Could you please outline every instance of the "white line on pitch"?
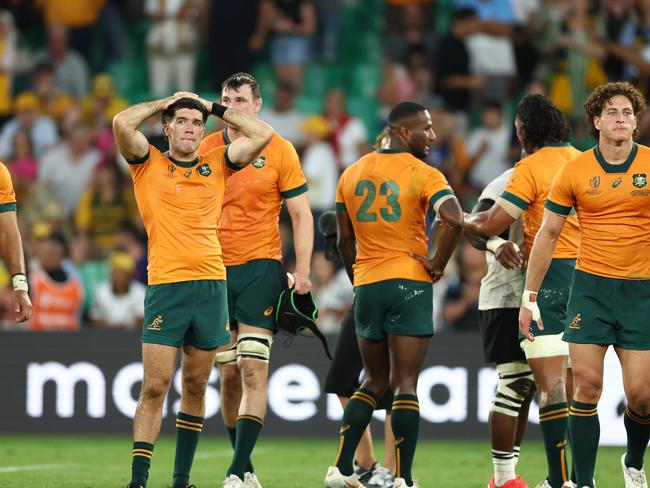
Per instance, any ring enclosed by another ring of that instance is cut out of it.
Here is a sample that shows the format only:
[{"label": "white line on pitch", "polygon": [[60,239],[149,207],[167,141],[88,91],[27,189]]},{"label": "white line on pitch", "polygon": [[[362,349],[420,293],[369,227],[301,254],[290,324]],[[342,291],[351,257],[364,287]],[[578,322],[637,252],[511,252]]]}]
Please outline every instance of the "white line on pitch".
[{"label": "white line on pitch", "polygon": [[11,466],[0,466],[0,473],[9,473],[25,471],[40,470],[60,469],[79,466],[79,464],[73,463],[59,463],[57,464],[41,464],[33,465]]}]

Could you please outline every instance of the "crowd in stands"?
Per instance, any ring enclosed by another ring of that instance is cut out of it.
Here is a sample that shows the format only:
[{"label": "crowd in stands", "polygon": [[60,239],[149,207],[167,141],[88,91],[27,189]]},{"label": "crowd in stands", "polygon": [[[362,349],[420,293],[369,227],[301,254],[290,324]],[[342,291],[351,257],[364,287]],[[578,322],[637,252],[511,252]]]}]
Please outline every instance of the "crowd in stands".
[{"label": "crowd in stands", "polygon": [[[221,80],[238,71],[251,71],[262,83],[264,107],[259,116],[297,147],[310,188],[310,202],[315,218],[333,206],[339,173],[368,151],[384,125],[388,110],[402,100],[418,101],[430,109],[437,138],[426,162],[444,172],[466,210],[470,210],[483,186],[520,159],[521,149],[513,133],[512,114],[517,101],[526,93],[544,93],[571,118],[574,144],[582,150],[591,146],[581,106],[589,90],[606,80],[629,80],[647,93],[650,88],[650,0],[262,0],[239,2],[211,0],[7,0],[0,11],[0,158],[9,168],[17,195],[19,224],[28,260],[35,315],[27,327],[33,329],[75,330],[81,327],[136,329],[140,324],[146,277],[146,237],[136,208],[126,162],[118,155],[111,132],[111,118],[133,102],[164,97],[180,89],[218,96]],[[478,287],[486,266],[482,254],[463,243],[444,280],[435,287],[437,322],[443,331],[475,331]],[[324,331],[335,332],[352,301],[352,288],[341,266],[324,259],[322,240],[317,235],[312,277]],[[0,272],[0,314],[4,328],[13,328],[9,275],[3,268]],[[166,149],[159,116],[150,118],[142,129],[154,146]],[[650,114],[639,120],[639,142],[650,143]],[[288,270],[292,266],[290,225],[282,225]]]}]

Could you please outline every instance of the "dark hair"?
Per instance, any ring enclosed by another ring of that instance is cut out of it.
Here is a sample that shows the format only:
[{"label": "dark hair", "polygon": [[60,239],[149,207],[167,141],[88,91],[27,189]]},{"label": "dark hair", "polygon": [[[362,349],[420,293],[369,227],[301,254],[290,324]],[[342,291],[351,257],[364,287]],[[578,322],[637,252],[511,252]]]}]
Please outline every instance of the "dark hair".
[{"label": "dark hair", "polygon": [[221,85],[222,90],[227,89],[232,89],[239,90],[241,86],[248,85],[250,88],[254,98],[257,99],[261,97],[260,85],[256,79],[251,75],[247,73],[243,72],[239,72],[227,78]]},{"label": "dark hair", "polygon": [[[593,118],[597,116],[600,117],[605,106],[614,96],[621,95],[627,98],[631,103],[635,117],[637,117],[646,110],[647,106],[644,98],[640,91],[635,88],[631,83],[618,81],[620,82],[608,82],[597,87],[588,97],[584,105],[590,135],[593,139],[598,140],[600,131],[594,126]],[[638,136],[638,127],[634,132],[633,136]]]},{"label": "dark hair", "polygon": [[390,111],[388,118],[388,125],[390,126],[397,127],[406,120],[417,115],[419,112],[426,111],[426,108],[422,105],[415,102],[406,101],[398,104]]},{"label": "dark hair", "polygon": [[525,96],[518,104],[516,112],[516,117],[521,121],[524,140],[522,142],[524,146],[535,147],[540,147],[549,143],[558,143],[567,142],[571,133],[571,126],[564,115],[546,96],[535,94]]},{"label": "dark hair", "polygon": [[177,100],[168,107],[162,112],[162,123],[167,124],[175,115],[177,110],[183,108],[197,110],[202,114],[203,124],[207,121],[209,114],[203,103],[194,98],[185,97]]},{"label": "dark hair", "polygon": [[463,21],[468,19],[477,17],[477,13],[473,8],[469,7],[463,7],[454,11],[453,16],[453,22]]},{"label": "dark hair", "polygon": [[498,112],[503,112],[503,106],[501,102],[497,100],[493,100],[489,99],[484,101],[483,101],[480,106],[480,110],[481,112],[485,110],[490,110],[492,109],[500,111]]}]

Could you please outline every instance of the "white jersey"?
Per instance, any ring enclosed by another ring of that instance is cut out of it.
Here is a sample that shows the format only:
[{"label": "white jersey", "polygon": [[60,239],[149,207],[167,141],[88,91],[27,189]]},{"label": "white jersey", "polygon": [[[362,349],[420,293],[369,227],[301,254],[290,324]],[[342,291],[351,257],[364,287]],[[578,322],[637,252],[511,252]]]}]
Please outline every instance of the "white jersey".
[{"label": "white jersey", "polygon": [[[522,270],[518,269],[508,270],[497,261],[492,253],[488,251],[486,255],[488,270],[481,282],[479,297],[479,310],[486,310],[500,308],[519,308],[521,303],[521,296],[523,291]],[[489,199],[496,202],[502,194],[514,168],[510,168],[504,172],[487,185],[478,200]],[[509,235],[509,240],[515,243],[522,249],[524,248],[524,236],[522,223],[520,218],[510,226]]]}]

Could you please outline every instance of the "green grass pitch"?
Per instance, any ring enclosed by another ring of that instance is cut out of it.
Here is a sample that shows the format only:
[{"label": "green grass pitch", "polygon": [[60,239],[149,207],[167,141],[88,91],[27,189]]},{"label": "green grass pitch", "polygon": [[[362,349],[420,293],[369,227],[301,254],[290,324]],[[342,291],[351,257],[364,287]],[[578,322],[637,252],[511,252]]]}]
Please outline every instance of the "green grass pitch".
[{"label": "green grass pitch", "polygon": [[[124,487],[129,482],[131,439],[127,436],[70,436],[0,435],[0,487],[59,488],[95,488]],[[337,445],[337,440],[266,439],[262,436],[253,455],[253,462],[264,488],[320,488],[327,468],[334,458]],[[439,441],[424,439],[418,444],[414,472],[423,488],[485,488],[491,474],[490,448],[487,441]],[[228,441],[224,438],[205,436],[200,443],[195,460],[191,481],[199,488],[220,488],[230,461],[231,450]],[[173,465],[174,437],[162,437],[156,444],[148,488],[161,488],[170,486]],[[612,488],[624,486],[619,461],[624,447],[599,449],[596,480],[599,487]],[[523,445],[518,472],[532,488],[543,478],[545,470],[545,458],[541,442],[531,441]],[[381,443],[376,443],[377,454],[384,453]]]}]

